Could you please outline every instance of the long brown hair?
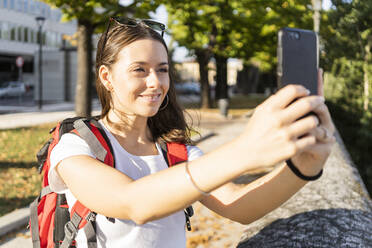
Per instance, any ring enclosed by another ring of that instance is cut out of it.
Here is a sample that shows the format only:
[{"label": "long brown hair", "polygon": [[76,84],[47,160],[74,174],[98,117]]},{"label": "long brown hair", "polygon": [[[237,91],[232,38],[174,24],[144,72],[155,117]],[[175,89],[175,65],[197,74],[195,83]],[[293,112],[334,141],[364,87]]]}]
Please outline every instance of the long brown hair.
[{"label": "long brown hair", "polygon": [[[120,25],[115,25],[107,31],[106,43],[104,44],[104,34],[102,34],[97,45],[96,64],[96,86],[97,92],[102,108],[101,117],[102,119],[106,117],[110,123],[112,123],[108,118],[108,114],[112,106],[112,99],[111,94],[104,86],[99,77],[99,69],[101,65],[106,65],[110,70],[117,61],[119,52],[126,46],[138,40],[145,39],[152,39],[161,43],[165,48],[169,56],[167,45],[160,34],[142,23],[138,23],[136,27]],[[187,144],[192,144],[191,137],[191,129],[187,124],[182,109],[178,103],[177,100],[174,84],[172,77],[171,67],[169,71],[170,83],[168,93],[168,103],[165,108],[160,110],[153,116],[149,118],[147,123],[152,135],[153,141],[163,140],[167,142],[177,142]],[[161,106],[165,106],[166,102],[163,102]],[[104,49],[102,52],[102,46],[104,45]]]}]

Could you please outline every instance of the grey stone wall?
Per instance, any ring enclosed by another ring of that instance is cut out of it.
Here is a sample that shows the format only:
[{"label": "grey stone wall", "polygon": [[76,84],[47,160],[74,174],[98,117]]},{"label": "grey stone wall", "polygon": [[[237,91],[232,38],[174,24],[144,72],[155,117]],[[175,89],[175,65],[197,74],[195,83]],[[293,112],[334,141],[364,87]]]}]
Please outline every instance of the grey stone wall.
[{"label": "grey stone wall", "polygon": [[339,135],[336,135],[338,141],[334,146],[331,154],[325,166],[323,176],[317,181],[308,183],[304,188],[280,207],[257,221],[248,225],[237,248],[264,247],[372,247],[372,201],[366,190],[358,172],[346,150]]}]

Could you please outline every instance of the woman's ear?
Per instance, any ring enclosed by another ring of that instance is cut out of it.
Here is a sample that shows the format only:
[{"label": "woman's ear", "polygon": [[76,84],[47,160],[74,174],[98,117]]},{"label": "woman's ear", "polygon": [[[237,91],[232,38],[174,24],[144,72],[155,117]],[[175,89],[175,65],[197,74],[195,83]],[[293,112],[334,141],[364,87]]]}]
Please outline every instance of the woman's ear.
[{"label": "woman's ear", "polygon": [[111,83],[111,75],[110,71],[108,67],[104,65],[101,65],[98,72],[99,72],[99,77],[101,82],[108,91],[112,91],[113,89],[113,87]]}]

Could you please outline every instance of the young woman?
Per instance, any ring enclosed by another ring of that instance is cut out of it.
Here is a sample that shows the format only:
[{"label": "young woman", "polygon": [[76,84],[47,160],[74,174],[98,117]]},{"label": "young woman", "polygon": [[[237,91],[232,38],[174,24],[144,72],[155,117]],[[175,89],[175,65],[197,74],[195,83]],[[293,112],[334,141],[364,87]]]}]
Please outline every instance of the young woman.
[{"label": "young woman", "polygon": [[[101,122],[113,147],[116,168],[112,168],[98,161],[84,140],[74,134],[64,134],[51,155],[50,185],[55,192],[65,192],[70,206],[77,200],[98,214],[96,223],[98,247],[186,247],[184,208],[197,201],[220,215],[243,224],[247,224],[263,216],[279,206],[288,199],[311,179],[320,174],[334,142],[334,127],[322,96],[308,96],[309,92],[301,86],[291,85],[282,89],[258,106],[255,112],[240,136],[216,150],[202,156],[202,152],[191,144],[189,130],[180,107],[176,101],[174,85],[171,78],[167,47],[162,37],[164,25],[151,21],[111,18],[109,27],[99,40],[96,64],[97,90],[102,106]],[[159,147],[160,140],[187,144],[189,161],[170,168],[166,164]],[[249,170],[272,165],[287,160],[290,166],[284,165],[253,183],[239,188],[233,187],[231,181]],[[78,231],[77,247],[87,247],[84,232]],[[300,118],[313,110],[317,115]],[[106,217],[116,218],[115,223],[110,222]]]}]

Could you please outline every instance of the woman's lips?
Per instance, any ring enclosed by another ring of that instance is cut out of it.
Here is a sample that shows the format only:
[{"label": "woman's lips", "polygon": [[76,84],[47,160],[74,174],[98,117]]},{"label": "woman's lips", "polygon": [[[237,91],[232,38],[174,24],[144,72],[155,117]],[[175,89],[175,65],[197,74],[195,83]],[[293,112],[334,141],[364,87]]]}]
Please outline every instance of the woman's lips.
[{"label": "woman's lips", "polygon": [[147,101],[152,102],[156,102],[160,101],[161,94],[142,94],[144,95],[139,95],[141,98]]}]

